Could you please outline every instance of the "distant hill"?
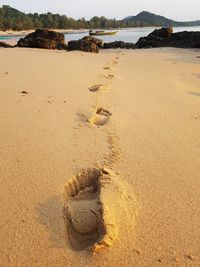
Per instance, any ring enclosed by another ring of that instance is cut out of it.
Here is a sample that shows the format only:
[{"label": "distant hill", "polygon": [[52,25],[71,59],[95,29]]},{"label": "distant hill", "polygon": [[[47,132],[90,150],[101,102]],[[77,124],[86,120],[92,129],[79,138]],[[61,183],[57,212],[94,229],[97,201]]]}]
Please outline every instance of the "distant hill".
[{"label": "distant hill", "polygon": [[12,8],[11,7],[7,5],[3,5],[1,9],[0,7],[0,30],[5,30],[9,29],[18,30],[28,29],[30,25],[28,25],[30,21],[28,17],[25,13],[21,12],[16,9]]},{"label": "distant hill", "polygon": [[65,15],[53,14],[49,12],[44,14],[40,14],[36,13],[32,14],[26,14],[18,10],[7,5],[3,5],[0,9],[0,30],[6,31],[7,30],[25,30],[41,28],[54,29],[113,29],[133,27],[158,26],[158,27],[165,26],[189,26],[200,25],[200,21],[184,22],[179,22],[165,18],[166,17],[156,15],[149,12],[144,11],[135,16],[130,16],[122,20],[108,19],[103,16],[99,17],[95,16],[89,20],[83,18],[76,20]]},{"label": "distant hill", "polygon": [[142,12],[135,16],[129,16],[122,20],[123,21],[127,23],[129,23],[128,22],[136,25],[151,26],[193,26],[200,25],[200,20],[187,22],[181,22],[172,20],[167,18],[163,16],[157,15],[146,11],[142,11]]}]

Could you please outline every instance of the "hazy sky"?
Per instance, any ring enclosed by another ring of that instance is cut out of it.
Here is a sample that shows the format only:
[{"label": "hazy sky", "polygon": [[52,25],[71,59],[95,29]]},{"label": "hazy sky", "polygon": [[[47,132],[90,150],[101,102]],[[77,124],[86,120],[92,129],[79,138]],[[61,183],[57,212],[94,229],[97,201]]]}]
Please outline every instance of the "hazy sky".
[{"label": "hazy sky", "polygon": [[27,13],[28,12],[32,12],[43,13],[48,12],[63,14],[76,18],[84,17],[88,19],[95,15],[101,15],[105,16],[109,18],[114,18],[120,19],[130,15],[135,15],[141,11],[145,10],[171,18],[177,20],[200,20],[200,0],[97,0],[31,0],[0,0],[0,5],[9,5]]}]

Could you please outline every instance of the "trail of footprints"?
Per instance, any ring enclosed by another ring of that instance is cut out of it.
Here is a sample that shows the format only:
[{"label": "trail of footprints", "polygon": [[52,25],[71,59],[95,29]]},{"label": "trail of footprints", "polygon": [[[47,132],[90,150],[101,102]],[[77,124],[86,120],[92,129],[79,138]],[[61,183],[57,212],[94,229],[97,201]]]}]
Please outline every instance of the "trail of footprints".
[{"label": "trail of footprints", "polygon": [[[68,235],[72,248],[76,250],[89,250],[96,253],[107,247],[110,247],[117,236],[118,231],[117,222],[119,218],[117,216],[117,211],[123,201],[127,201],[127,193],[125,189],[126,187],[124,183],[112,170],[114,166],[120,159],[121,151],[118,142],[118,138],[114,132],[109,131],[105,131],[110,151],[109,155],[105,156],[104,161],[95,168],[88,169],[82,171],[68,182],[65,187],[65,194],[64,217],[66,226],[68,231]],[[112,114],[109,110],[99,106],[95,111],[92,116],[86,119],[87,122],[97,127],[104,126],[108,122],[112,115]],[[92,92],[97,92],[108,86],[106,85],[96,84],[87,88]],[[103,78],[110,80],[114,78],[114,74],[106,73]],[[113,201],[111,195],[117,195],[118,193],[117,200],[122,201],[118,204]],[[112,62],[112,64],[118,63],[119,56],[116,56]],[[110,71],[111,67],[107,66],[103,68],[106,71]],[[130,214],[129,210],[127,213]]]}]

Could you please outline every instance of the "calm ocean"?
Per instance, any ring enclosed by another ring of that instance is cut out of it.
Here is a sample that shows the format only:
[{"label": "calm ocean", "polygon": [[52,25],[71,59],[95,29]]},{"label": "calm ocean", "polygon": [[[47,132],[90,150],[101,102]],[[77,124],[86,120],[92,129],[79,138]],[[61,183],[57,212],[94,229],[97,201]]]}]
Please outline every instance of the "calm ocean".
[{"label": "calm ocean", "polygon": [[[113,36],[100,36],[99,38],[103,40],[105,42],[112,42],[116,40],[118,41],[131,42],[136,43],[140,37],[142,37],[146,36],[150,33],[156,28],[154,27],[150,27],[146,28],[132,28],[119,30],[117,35]],[[77,33],[73,34],[65,34],[65,37],[66,41],[75,40],[77,40],[89,34],[85,33],[81,33],[83,34]],[[196,26],[192,27],[174,27],[174,32],[187,31],[200,31],[200,26]]]},{"label": "calm ocean", "polygon": [[[136,43],[140,37],[142,37],[146,36],[150,33],[156,28],[154,27],[149,27],[147,28],[136,28],[122,29],[118,31],[117,35],[113,36],[100,36],[99,38],[103,40],[105,42],[121,41],[130,42]],[[83,38],[83,37],[88,35],[88,32],[83,32],[85,33],[66,33],[65,36],[66,42],[72,40],[77,40]],[[200,31],[200,26],[196,26],[192,27],[174,27],[174,32],[187,31]],[[0,36],[0,40],[6,40],[14,38],[16,38],[18,39],[24,36],[14,36],[6,37]]]}]

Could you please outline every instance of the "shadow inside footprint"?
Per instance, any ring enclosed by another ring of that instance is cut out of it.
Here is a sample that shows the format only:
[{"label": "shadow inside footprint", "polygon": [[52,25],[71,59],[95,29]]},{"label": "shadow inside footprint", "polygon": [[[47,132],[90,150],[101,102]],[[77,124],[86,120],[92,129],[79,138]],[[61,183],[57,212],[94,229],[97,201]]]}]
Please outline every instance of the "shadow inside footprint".
[{"label": "shadow inside footprint", "polygon": [[110,87],[105,84],[98,84],[88,87],[89,91],[94,92],[101,91],[99,90],[104,91],[105,91],[111,88],[108,88]]},{"label": "shadow inside footprint", "polygon": [[91,86],[87,89],[89,89],[89,91],[94,92],[99,90],[102,86],[102,84],[98,84],[96,85]]},{"label": "shadow inside footprint", "polygon": [[102,108],[98,108],[95,114],[89,119],[88,118],[88,122],[89,122],[97,126],[101,126],[105,125],[108,121],[109,119],[112,114],[110,111],[101,107]]},{"label": "shadow inside footprint", "polygon": [[106,189],[106,184],[110,182],[111,176],[109,172],[103,169],[94,168],[85,170],[80,173],[68,183],[65,187],[66,197],[66,201],[64,207],[64,217],[68,232],[68,236],[72,245],[73,249],[78,250],[83,250],[87,249],[96,252],[102,248],[109,247],[112,243],[116,236],[116,230],[115,225],[113,220],[110,216],[108,217],[105,212],[105,207],[106,203],[103,190],[104,192]]},{"label": "shadow inside footprint", "polygon": [[107,79],[111,79],[114,78],[114,75],[112,74],[107,74],[109,75],[105,75],[103,76]]},{"label": "shadow inside footprint", "polygon": [[111,67],[105,67],[102,69],[107,70],[111,70]]}]

